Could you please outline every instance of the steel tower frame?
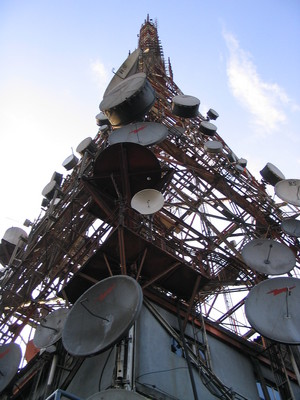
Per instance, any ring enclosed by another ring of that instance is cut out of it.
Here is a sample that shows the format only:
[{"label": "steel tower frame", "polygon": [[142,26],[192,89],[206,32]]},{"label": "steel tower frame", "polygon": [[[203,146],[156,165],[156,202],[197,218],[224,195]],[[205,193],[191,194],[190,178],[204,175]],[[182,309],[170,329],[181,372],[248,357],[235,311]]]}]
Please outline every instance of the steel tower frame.
[{"label": "steel tower frame", "polygon": [[[224,327],[246,340],[253,340],[257,334],[246,321],[243,310],[244,300],[251,287],[268,277],[252,270],[245,264],[241,256],[242,247],[254,238],[270,238],[285,244],[296,253],[296,266],[288,275],[299,278],[299,242],[282,231],[280,225],[284,217],[297,217],[300,213],[299,208],[277,200],[269,192],[270,188],[263,179],[259,182],[246,167],[241,167],[235,154],[217,132],[213,138],[223,144],[223,153],[210,155],[205,149],[206,136],[200,132],[200,122],[209,121],[209,117],[199,114],[196,118],[179,118],[171,112],[172,97],[183,93],[174,82],[170,60],[165,62],[155,23],[147,17],[141,28],[138,45],[141,50],[136,71],[144,71],[156,94],[155,104],[145,116],[144,121],[158,122],[168,127],[168,136],[166,140],[150,147],[161,165],[162,179],[158,188],[163,194],[165,201],[164,207],[152,216],[143,216],[131,208],[128,199],[120,196],[116,202],[107,201],[92,178],[95,154],[86,152],[80,162],[66,178],[54,196],[59,202],[52,202],[33,225],[25,246],[17,246],[1,278],[1,307],[0,326],[2,343],[14,341],[21,335],[24,328],[30,326],[35,327],[40,318],[56,308],[73,303],[78,296],[78,290],[83,291],[103,278],[117,274],[127,274],[136,278],[143,288],[145,297],[175,312],[179,309],[185,326],[189,320],[201,327],[204,321],[214,327]],[[100,128],[94,140],[98,154],[106,148],[109,131]],[[126,147],[122,154],[126,160]]]}]

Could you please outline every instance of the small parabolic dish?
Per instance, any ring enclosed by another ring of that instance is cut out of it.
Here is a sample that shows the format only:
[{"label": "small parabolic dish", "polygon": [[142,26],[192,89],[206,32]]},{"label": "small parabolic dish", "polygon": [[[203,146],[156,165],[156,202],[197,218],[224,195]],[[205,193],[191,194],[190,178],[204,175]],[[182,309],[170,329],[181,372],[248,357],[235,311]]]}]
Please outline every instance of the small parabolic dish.
[{"label": "small parabolic dish", "polygon": [[275,194],[281,199],[293,205],[300,206],[300,179],[285,179],[278,182],[275,186]]},{"label": "small parabolic dish", "polygon": [[63,344],[66,350],[73,356],[91,356],[102,352],[114,345],[123,338],[137,318],[140,312],[142,306],[143,296],[141,286],[132,278],[127,276],[117,275],[103,280],[93,286],[80,296],[72,308],[66,320],[63,331],[62,338]]},{"label": "small parabolic dish", "polygon": [[151,122],[139,122],[137,123],[130,124],[118,129],[113,131],[110,135],[108,141],[110,145],[117,143],[128,142],[136,143],[145,146],[150,146],[159,143],[165,139],[168,133],[168,130],[166,126],[162,124]]},{"label": "small parabolic dish", "polygon": [[109,390],[102,391],[98,393],[96,393],[89,397],[87,400],[141,400],[146,398],[134,392],[126,390],[118,389],[107,389]]},{"label": "small parabolic dish", "polygon": [[171,107],[172,111],[173,114],[179,117],[186,118],[193,118],[197,117],[199,112],[198,111],[200,103],[199,99],[193,96],[187,95],[177,95],[179,96],[174,96],[172,99],[172,103]]},{"label": "small parabolic dish", "polygon": [[17,372],[22,357],[22,353],[21,349],[19,345],[15,343],[5,344],[0,346],[0,393],[7,387]]},{"label": "small parabolic dish", "polygon": [[164,204],[164,198],[161,192],[154,189],[145,189],[136,193],[133,197],[131,201],[131,207],[140,213],[144,215],[154,214],[162,208]]},{"label": "small parabolic dish", "polygon": [[300,220],[298,220],[294,218],[287,218],[283,220],[282,219],[281,227],[284,232],[291,236],[296,237],[300,237]]},{"label": "small parabolic dish", "polygon": [[245,301],[245,310],[246,316],[249,322],[254,329],[261,334],[266,337],[279,342],[289,344],[300,344],[300,315],[299,311],[300,297],[300,280],[292,277],[278,277],[263,281],[251,289]]},{"label": "small parabolic dish", "polygon": [[274,186],[280,181],[284,179],[285,179],[285,177],[281,171],[274,165],[273,164],[268,162],[265,166],[260,172],[261,176],[263,177],[265,181],[273,186]]},{"label": "small parabolic dish", "polygon": [[209,136],[214,136],[217,130],[217,127],[213,124],[209,122],[205,121],[204,121],[202,122],[201,123],[199,129],[202,134]]},{"label": "small parabolic dish", "polygon": [[63,327],[67,316],[69,312],[69,309],[63,308],[54,311],[47,315],[40,323],[37,327],[33,340],[34,345],[39,349],[43,348],[47,348],[55,343],[61,338],[62,334]]},{"label": "small parabolic dish", "polygon": [[222,143],[218,141],[211,140],[204,142],[204,149],[209,153],[214,154],[219,153],[222,151],[223,147]]},{"label": "small parabolic dish", "polygon": [[241,253],[246,264],[252,269],[261,273],[269,275],[280,275],[288,272],[295,267],[296,259],[293,251],[287,246],[285,244],[268,239],[254,239],[244,246]]},{"label": "small parabolic dish", "polygon": [[145,73],[139,72],[126,78],[117,85],[112,88],[104,97],[100,105],[100,110],[106,114],[112,126],[119,126],[127,124],[134,121],[143,116],[150,110],[155,101],[155,92],[148,80]]}]

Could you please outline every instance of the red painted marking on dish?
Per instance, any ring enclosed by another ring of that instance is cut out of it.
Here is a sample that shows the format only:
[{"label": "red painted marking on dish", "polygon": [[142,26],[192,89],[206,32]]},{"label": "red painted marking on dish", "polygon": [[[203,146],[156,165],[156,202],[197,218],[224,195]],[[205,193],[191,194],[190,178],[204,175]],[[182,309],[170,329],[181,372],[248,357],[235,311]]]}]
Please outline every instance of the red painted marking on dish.
[{"label": "red painted marking on dish", "polygon": [[276,296],[282,293],[284,293],[291,290],[295,288],[297,286],[294,286],[290,287],[286,287],[278,289],[274,289],[268,292],[266,293],[268,294],[272,294],[272,292],[274,296]]},{"label": "red painted marking on dish", "polygon": [[108,288],[105,292],[100,294],[97,299],[99,301],[103,301],[107,296],[107,295],[111,293],[115,286],[115,284],[112,285],[112,286]]},{"label": "red painted marking on dish", "polygon": [[146,126],[143,126],[141,127],[130,132],[129,131],[129,135],[131,133],[135,133],[136,134],[140,131],[146,128]]},{"label": "red painted marking on dish", "polygon": [[7,350],[0,354],[0,359],[4,358],[4,356],[8,354],[10,351],[10,349],[7,349]]}]

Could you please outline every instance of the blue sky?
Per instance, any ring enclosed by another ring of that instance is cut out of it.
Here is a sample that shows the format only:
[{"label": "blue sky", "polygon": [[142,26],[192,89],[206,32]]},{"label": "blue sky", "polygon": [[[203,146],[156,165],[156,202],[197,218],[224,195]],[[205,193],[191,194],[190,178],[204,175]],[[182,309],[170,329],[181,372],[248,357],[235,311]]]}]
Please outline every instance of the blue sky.
[{"label": "blue sky", "polygon": [[54,0],[0,0],[0,159],[1,189],[0,212],[0,238],[10,226],[22,226],[24,219],[37,219],[41,211],[42,191],[55,170],[66,175],[62,163],[85,137],[97,135],[95,119],[104,90],[112,77],[112,68],[117,69],[137,44],[139,30],[147,15],[157,22],[159,35],[166,59],[170,57],[175,81],[184,93],[198,97],[201,102],[200,109],[204,114],[211,107],[221,115],[216,122],[218,132],[237,155],[248,160],[248,169],[260,179],[259,171],[269,162],[275,164],[287,178],[300,178],[300,51],[299,47],[300,27],[300,0],[216,0],[175,2],[167,0],[148,1]]}]

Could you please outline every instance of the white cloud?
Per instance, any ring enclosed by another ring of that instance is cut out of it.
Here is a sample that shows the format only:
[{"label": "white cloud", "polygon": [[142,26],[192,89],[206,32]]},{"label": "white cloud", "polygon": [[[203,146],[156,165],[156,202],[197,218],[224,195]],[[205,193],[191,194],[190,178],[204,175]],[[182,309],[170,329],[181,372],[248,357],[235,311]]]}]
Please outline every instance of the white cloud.
[{"label": "white cloud", "polygon": [[91,62],[91,69],[96,82],[101,92],[104,92],[108,83],[109,79],[109,77],[111,74],[106,68],[104,64],[101,61],[97,60]]},{"label": "white cloud", "polygon": [[229,57],[227,61],[227,73],[229,86],[233,94],[247,111],[252,115],[252,122],[259,128],[263,128],[264,133],[271,133],[280,129],[287,119],[284,107],[290,106],[294,110],[300,108],[294,104],[284,90],[278,84],[265,82],[260,76],[252,59],[252,55],[240,48],[239,41],[231,34],[225,31],[223,35],[229,50]]}]

